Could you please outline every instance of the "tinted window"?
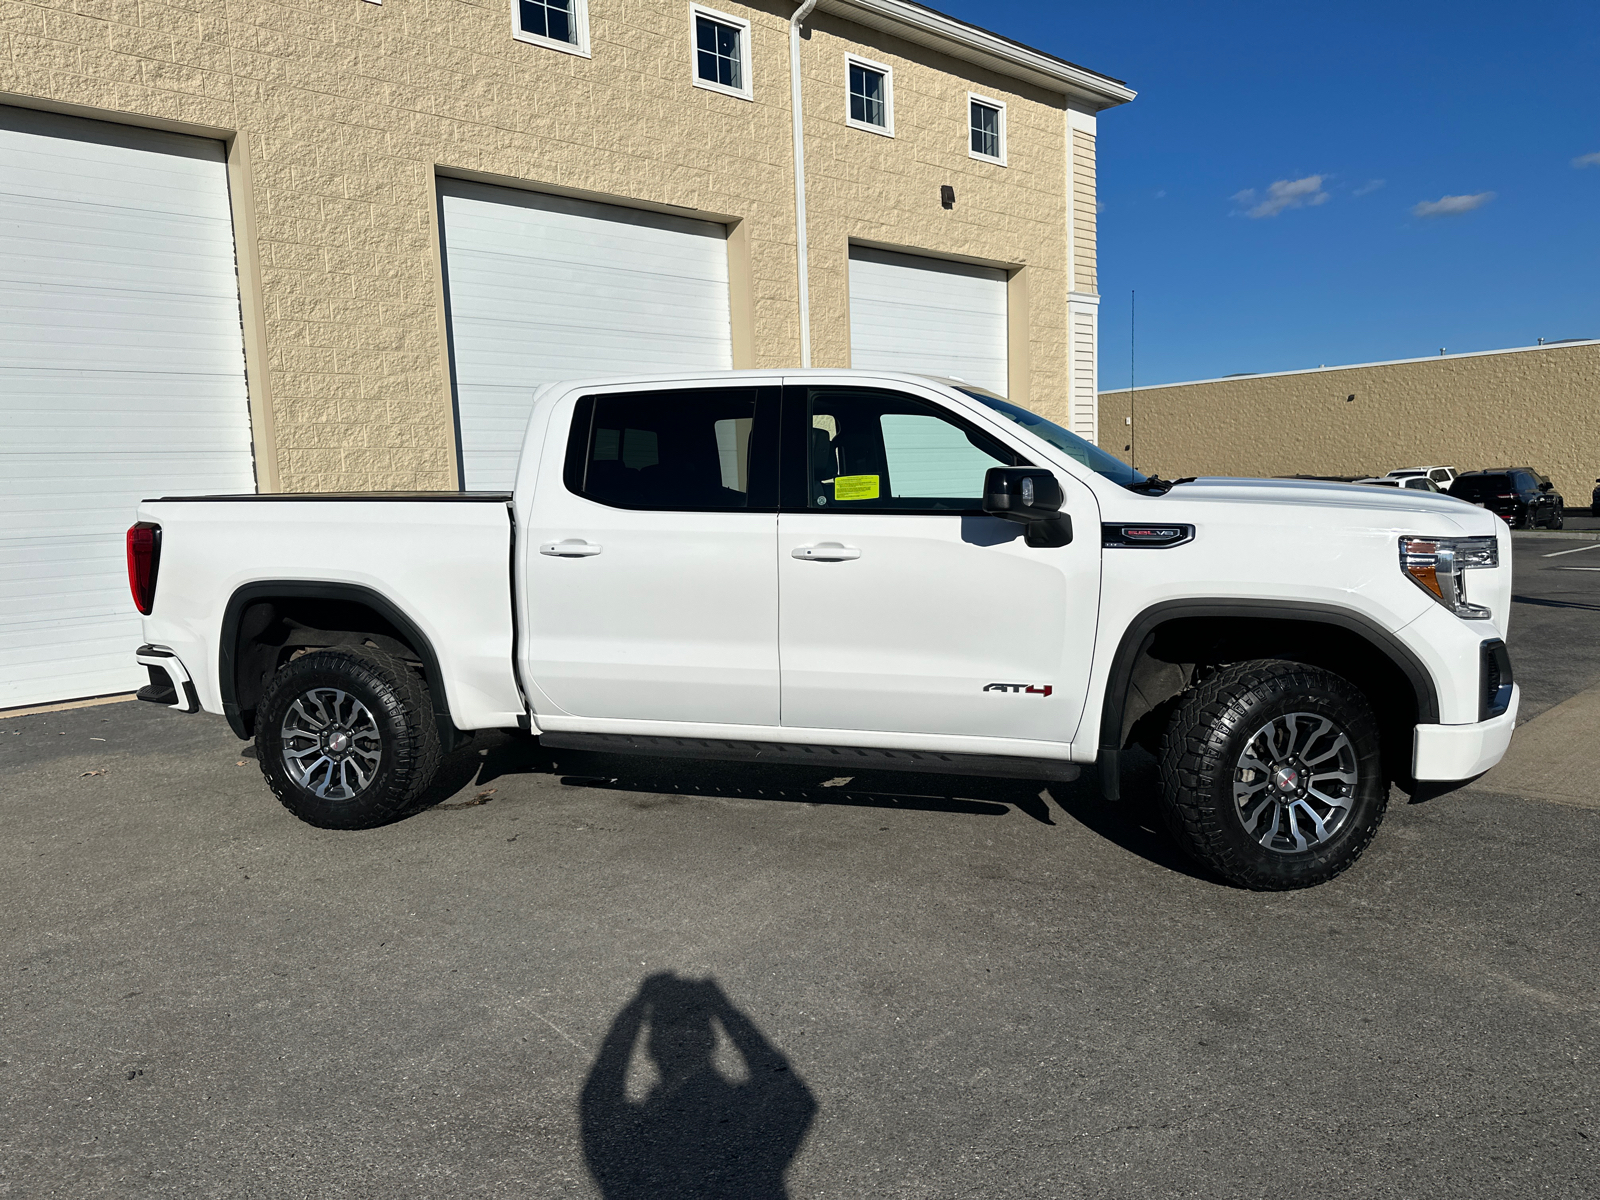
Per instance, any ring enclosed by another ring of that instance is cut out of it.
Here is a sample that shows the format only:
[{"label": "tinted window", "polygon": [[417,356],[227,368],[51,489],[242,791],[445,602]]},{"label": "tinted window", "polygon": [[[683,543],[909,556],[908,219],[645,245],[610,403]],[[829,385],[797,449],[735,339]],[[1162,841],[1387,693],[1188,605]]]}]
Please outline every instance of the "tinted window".
[{"label": "tinted window", "polygon": [[596,397],[581,401],[574,419],[568,457],[567,482],[570,489],[598,502],[625,508],[669,510],[737,509],[750,507],[753,432],[756,424],[757,399],[755,389],[710,389]]},{"label": "tinted window", "polygon": [[1479,496],[1496,494],[1513,491],[1511,477],[1502,474],[1459,478],[1452,488],[1452,494],[1459,496]]},{"label": "tinted window", "polygon": [[1020,465],[1021,459],[1000,443],[933,405],[901,395],[887,392],[820,389],[810,391],[806,408],[808,507],[884,511],[981,511],[984,477],[991,467]]},{"label": "tinted window", "polygon": [[961,391],[1001,415],[1023,427],[1083,465],[1115,483],[1125,486],[1146,482],[1146,476],[1081,437],[1038,415],[1000,398],[973,388],[963,387]]}]

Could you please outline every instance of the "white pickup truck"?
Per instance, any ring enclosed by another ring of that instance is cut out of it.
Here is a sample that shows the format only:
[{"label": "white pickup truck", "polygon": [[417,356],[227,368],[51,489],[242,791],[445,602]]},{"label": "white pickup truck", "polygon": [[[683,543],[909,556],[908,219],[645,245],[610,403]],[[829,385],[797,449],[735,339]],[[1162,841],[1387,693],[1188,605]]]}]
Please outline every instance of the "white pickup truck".
[{"label": "white pickup truck", "polygon": [[787,763],[1067,779],[1094,762],[1107,800],[1118,799],[1118,753],[1142,743],[1159,758],[1163,808],[1180,843],[1229,881],[1265,890],[1310,886],[1349,867],[1373,838],[1392,782],[1461,780],[1493,767],[1511,739],[1519,698],[1504,645],[1511,597],[1510,535],[1494,515],[1448,496],[1347,485],[1221,478],[1168,482],[1145,476],[1052,422],[956,380],[866,371],[740,372],[588,380],[542,387],[529,422],[513,493],[254,495],[146,500],[129,535],[130,584],[144,621],[145,700],[223,714],[241,739],[255,738],[266,782],[292,812],[318,826],[360,829],[412,810],[446,754],[476,729],[522,730],[555,747]]}]

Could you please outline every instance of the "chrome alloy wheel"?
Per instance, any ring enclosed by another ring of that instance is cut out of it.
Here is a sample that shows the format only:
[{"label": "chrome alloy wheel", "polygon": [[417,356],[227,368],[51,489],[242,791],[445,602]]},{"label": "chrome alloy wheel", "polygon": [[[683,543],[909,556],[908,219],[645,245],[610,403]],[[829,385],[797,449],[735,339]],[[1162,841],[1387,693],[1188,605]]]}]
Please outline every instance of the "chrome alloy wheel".
[{"label": "chrome alloy wheel", "polygon": [[1298,853],[1329,841],[1344,825],[1356,796],[1359,777],[1356,751],[1346,733],[1323,715],[1300,712],[1280,716],[1258,730],[1247,742],[1238,759],[1234,774],[1234,800],[1246,832],[1267,850],[1285,854]]},{"label": "chrome alloy wheel", "polygon": [[306,691],[290,705],[280,729],[282,761],[291,779],[305,790],[323,799],[344,800],[355,797],[372,781],[382,760],[382,740],[374,717],[362,702],[341,689],[322,687]]}]

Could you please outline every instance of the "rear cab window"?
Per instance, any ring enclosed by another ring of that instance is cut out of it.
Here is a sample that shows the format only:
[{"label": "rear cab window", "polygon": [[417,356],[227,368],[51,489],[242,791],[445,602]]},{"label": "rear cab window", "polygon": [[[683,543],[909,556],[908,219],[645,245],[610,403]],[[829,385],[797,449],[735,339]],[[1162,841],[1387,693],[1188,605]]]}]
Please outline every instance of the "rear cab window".
[{"label": "rear cab window", "polygon": [[667,511],[774,510],[776,506],[775,449],[777,388],[700,388],[584,397],[577,403],[569,436],[564,482],[571,492],[610,507]]}]

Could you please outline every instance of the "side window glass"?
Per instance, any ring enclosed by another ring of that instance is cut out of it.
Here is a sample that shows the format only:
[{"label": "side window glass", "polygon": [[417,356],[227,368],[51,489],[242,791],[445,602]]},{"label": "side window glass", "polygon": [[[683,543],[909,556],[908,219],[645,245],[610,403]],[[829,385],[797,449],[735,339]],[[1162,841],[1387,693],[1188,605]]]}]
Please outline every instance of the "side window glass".
[{"label": "side window glass", "polygon": [[1001,443],[930,404],[891,392],[818,389],[809,392],[807,407],[808,507],[874,511],[980,511],[984,476],[991,467],[1019,465],[1022,459]]},{"label": "side window glass", "polygon": [[708,389],[596,397],[580,402],[572,428],[566,481],[570,490],[602,504],[631,509],[674,510],[742,509],[750,506],[751,444],[756,412],[755,389]]}]

